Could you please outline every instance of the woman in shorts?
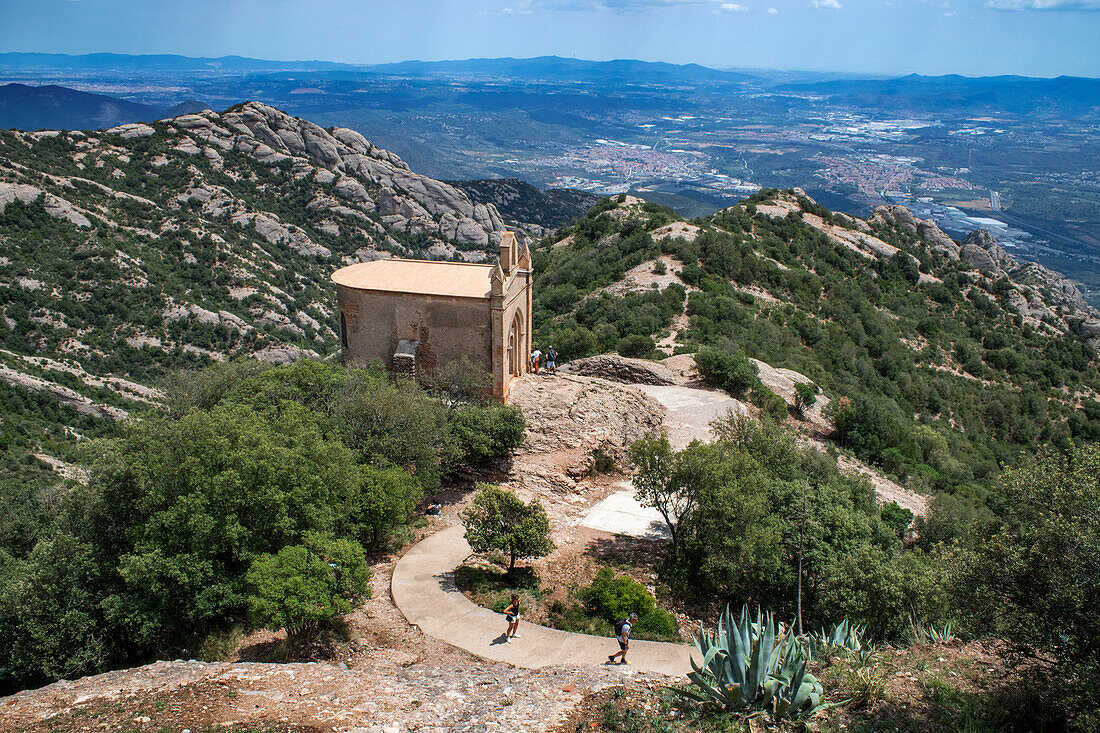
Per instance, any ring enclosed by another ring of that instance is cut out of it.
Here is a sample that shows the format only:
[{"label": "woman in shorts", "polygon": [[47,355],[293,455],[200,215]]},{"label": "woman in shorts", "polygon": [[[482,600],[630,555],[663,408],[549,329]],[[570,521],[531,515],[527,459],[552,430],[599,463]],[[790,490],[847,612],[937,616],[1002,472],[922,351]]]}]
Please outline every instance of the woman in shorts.
[{"label": "woman in shorts", "polygon": [[517,631],[520,618],[520,599],[517,593],[511,596],[511,602],[504,612],[508,623],[506,634],[506,639],[519,638]]}]

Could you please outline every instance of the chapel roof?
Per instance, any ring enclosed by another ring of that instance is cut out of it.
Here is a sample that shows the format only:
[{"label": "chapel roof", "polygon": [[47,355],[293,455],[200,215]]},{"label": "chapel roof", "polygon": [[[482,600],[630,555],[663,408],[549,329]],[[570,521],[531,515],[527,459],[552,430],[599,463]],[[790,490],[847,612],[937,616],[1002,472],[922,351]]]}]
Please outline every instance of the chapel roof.
[{"label": "chapel roof", "polygon": [[345,287],[362,290],[474,298],[489,298],[491,293],[491,276],[493,265],[393,258],[359,263],[342,268],[334,272],[331,277],[334,283]]}]

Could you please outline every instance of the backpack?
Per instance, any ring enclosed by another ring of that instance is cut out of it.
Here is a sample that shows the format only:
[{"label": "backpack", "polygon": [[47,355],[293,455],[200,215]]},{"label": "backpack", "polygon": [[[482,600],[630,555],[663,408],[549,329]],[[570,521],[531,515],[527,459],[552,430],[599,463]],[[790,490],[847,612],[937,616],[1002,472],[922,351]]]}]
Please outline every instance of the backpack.
[{"label": "backpack", "polygon": [[624,619],[615,622],[614,626],[615,634],[618,638],[622,635],[623,627],[628,623],[628,619]]}]

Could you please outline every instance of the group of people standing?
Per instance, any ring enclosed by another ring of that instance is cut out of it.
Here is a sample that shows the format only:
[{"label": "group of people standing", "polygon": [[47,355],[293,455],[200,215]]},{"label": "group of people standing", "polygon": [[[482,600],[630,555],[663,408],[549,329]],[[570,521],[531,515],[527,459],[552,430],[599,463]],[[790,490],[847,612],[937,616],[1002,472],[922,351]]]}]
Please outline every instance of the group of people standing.
[{"label": "group of people standing", "polygon": [[[632,613],[626,618],[614,623],[615,636],[620,650],[608,656],[608,664],[614,664],[617,657],[622,665],[629,664],[626,657],[629,649],[629,643],[632,627],[638,618],[638,613]],[[521,602],[518,594],[512,594],[509,605],[505,609],[504,614],[508,625],[505,634],[505,641],[509,641],[520,637],[518,630],[521,612]]]},{"label": "group of people standing", "polygon": [[[548,373],[556,374],[556,369],[557,353],[552,345],[549,345],[545,354],[545,368]],[[541,350],[535,349],[531,354],[531,362],[530,366],[533,373],[538,374],[540,370],[543,354]]]}]

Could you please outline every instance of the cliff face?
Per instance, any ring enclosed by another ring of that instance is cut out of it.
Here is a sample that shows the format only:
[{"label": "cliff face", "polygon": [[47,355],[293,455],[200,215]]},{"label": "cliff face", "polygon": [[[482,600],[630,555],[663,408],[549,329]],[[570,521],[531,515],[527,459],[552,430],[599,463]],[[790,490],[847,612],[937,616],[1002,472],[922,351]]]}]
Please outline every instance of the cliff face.
[{"label": "cliff face", "polygon": [[346,128],[327,129],[253,101],[219,114],[208,110],[153,123],[129,123],[101,131],[0,132],[0,382],[56,397],[98,415],[126,414],[136,392],[100,384],[108,374],[133,384],[152,384],[166,370],[247,353],[274,362],[333,352],[338,344],[332,318],[334,299],[328,275],[342,264],[392,255],[487,261],[506,226],[493,204],[475,203],[458,188],[413,172],[402,160]]},{"label": "cliff face", "polygon": [[508,178],[468,181],[454,181],[453,185],[467,194],[473,201],[494,206],[506,217],[534,233],[547,234],[557,227],[565,225],[580,217],[600,199],[595,194],[571,189],[552,189],[543,191],[520,179]]},{"label": "cliff face", "polygon": [[1020,261],[999,245],[995,236],[987,230],[977,229],[959,243],[954,242],[932,222],[918,219],[907,208],[896,206],[877,207],[871,220],[905,229],[918,236],[931,250],[968,265],[980,279],[991,285],[1002,279],[1007,282],[1006,296],[1011,306],[1028,322],[1037,327],[1044,326],[1059,331],[1080,331],[1094,348],[1100,349],[1100,313],[1088,303],[1076,285],[1064,276],[1036,263]]}]

